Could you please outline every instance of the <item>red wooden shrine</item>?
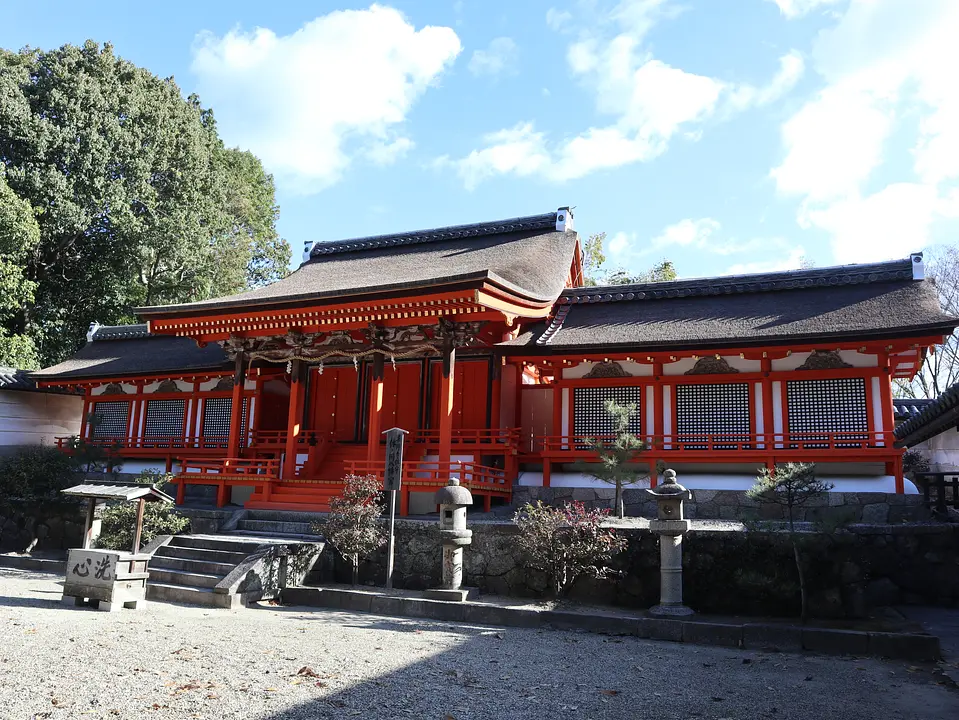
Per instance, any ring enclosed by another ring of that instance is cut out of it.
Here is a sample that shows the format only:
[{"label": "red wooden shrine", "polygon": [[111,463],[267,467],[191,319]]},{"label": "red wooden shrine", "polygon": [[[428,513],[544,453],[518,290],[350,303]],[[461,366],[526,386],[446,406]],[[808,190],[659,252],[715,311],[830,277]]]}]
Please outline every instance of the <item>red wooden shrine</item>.
[{"label": "red wooden shrine", "polygon": [[[911,378],[957,321],[939,311],[934,292],[922,278],[921,258],[872,265],[615,287],[583,287],[580,248],[568,209],[514,220],[316,245],[301,269],[274,285],[212,301],[138,310],[146,325],[92,329],[86,346],[68,361],[35,374],[41,385],[75,388],[85,394],[83,441],[109,449],[126,470],[154,465],[175,473],[180,503],[189,485],[214,485],[217,505],[237,502],[251,508],[326,510],[347,472],[383,474],[383,431],[395,426],[408,430],[400,512],[432,511],[429,495],[455,474],[488,508],[509,501],[514,484],[586,483],[570,467],[590,460],[585,440],[605,434],[601,403],[607,397],[637,404],[636,432],[652,444],[646,461],[654,484],[658,463],[682,469],[684,479],[701,475],[709,488],[782,461],[811,461],[848,478],[853,488],[905,490],[900,449],[895,446],[891,382]],[[75,439],[61,438],[67,452]]]}]

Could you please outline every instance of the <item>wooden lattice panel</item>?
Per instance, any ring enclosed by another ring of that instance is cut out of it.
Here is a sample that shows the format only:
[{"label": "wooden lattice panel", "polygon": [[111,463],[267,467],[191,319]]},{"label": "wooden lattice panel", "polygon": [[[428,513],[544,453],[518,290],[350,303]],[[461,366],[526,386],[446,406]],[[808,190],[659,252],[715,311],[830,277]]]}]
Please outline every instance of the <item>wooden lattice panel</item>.
[{"label": "wooden lattice panel", "polygon": [[[204,402],[202,429],[202,437],[207,441],[220,441],[225,444],[228,440],[230,433],[230,424],[232,409],[232,398],[208,398]],[[242,429],[248,426],[247,422],[249,405],[249,399],[244,397],[241,425]],[[204,447],[216,447],[218,443],[214,443]],[[241,441],[245,434],[241,433]]]},{"label": "wooden lattice panel", "polygon": [[145,418],[143,435],[144,439],[160,438],[164,439],[180,437],[183,433],[183,425],[185,413],[185,399],[148,400]]},{"label": "wooden lattice panel", "polygon": [[130,401],[105,401],[95,403],[93,414],[93,419],[90,436],[97,439],[110,438],[126,438],[128,431],[130,412]]},{"label": "wooden lattice panel", "polygon": [[574,389],[573,402],[573,434],[580,436],[597,436],[614,434],[615,428],[612,419],[605,409],[605,402],[611,398],[621,405],[635,404],[638,410],[630,421],[630,431],[637,434],[642,434],[643,400],[643,388],[636,386],[616,386],[614,387],[578,387]]},{"label": "wooden lattice panel", "polygon": [[832,379],[790,381],[786,382],[789,432],[799,438],[808,439],[820,433],[853,433],[844,437],[863,439],[869,429],[868,416],[866,404],[866,387],[864,378],[836,378]]},{"label": "wooden lattice panel", "polygon": [[[749,383],[725,383],[721,384],[679,384],[676,389],[676,433],[680,442],[714,436],[720,439],[733,440],[734,444],[713,444],[714,449],[735,449],[749,441],[752,425]],[[686,446],[690,449],[707,448],[697,444]]]}]

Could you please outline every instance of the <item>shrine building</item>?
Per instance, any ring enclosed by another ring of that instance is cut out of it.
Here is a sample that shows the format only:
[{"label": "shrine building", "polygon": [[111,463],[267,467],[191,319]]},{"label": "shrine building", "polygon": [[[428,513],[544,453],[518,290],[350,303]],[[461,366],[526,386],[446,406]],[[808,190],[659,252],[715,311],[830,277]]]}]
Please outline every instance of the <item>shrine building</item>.
[{"label": "shrine building", "polygon": [[[932,283],[924,279],[922,255],[881,263],[606,287],[584,285],[580,244],[570,209],[507,220],[315,244],[298,270],[270,285],[209,301],[136,309],[144,324],[117,327],[91,326],[86,345],[68,360],[33,374],[39,385],[83,393],[82,442],[106,449],[127,472],[163,467],[175,474],[181,503],[188,485],[214,485],[217,502],[261,509],[325,510],[347,473],[383,473],[385,429],[407,429],[400,513],[433,512],[432,493],[455,474],[486,506],[508,502],[515,485],[606,487],[579,468],[594,458],[585,441],[612,432],[603,404],[608,398],[638,406],[633,430],[650,444],[643,463],[655,485],[658,466],[675,468],[687,488],[736,490],[750,487],[759,467],[790,461],[810,461],[840,491],[915,492],[902,475],[901,449],[895,446],[892,380],[913,378],[925,359],[959,322],[942,312]],[[64,436],[57,441],[69,453],[76,441]]]}]

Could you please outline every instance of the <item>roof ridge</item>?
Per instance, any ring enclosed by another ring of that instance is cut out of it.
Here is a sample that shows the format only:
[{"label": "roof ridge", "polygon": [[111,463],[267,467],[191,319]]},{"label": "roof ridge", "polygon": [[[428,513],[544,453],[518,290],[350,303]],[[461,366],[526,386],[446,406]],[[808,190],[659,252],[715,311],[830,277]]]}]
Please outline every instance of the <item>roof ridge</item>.
[{"label": "roof ridge", "polygon": [[363,237],[359,238],[316,243],[310,251],[310,262],[322,256],[361,250],[367,250],[404,245],[410,245],[470,237],[475,237],[527,230],[536,230],[556,227],[557,210],[544,214],[477,223]]},{"label": "roof ridge", "polygon": [[108,326],[104,325],[98,325],[92,333],[92,341],[116,340],[125,339],[148,337],[152,336],[146,323],[134,323],[132,324]]},{"label": "roof ridge", "polygon": [[[930,424],[959,405],[959,383],[955,383],[930,402],[918,413],[905,420],[894,428],[894,434],[898,442],[905,442],[911,436],[922,430],[926,425]],[[919,443],[936,433],[932,433],[918,440]]]},{"label": "roof ridge", "polygon": [[683,297],[736,294],[808,288],[817,286],[862,284],[907,279],[913,279],[912,260],[906,259],[878,263],[860,264],[727,276],[719,276],[633,284],[574,288],[564,290],[558,302],[564,304],[648,300]]}]

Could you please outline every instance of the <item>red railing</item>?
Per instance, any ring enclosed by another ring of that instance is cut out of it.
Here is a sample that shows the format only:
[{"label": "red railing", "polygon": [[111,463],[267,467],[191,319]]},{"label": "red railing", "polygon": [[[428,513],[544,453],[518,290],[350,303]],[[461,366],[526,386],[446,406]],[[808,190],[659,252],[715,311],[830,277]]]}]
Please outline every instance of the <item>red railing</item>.
[{"label": "red railing", "polygon": [[[894,433],[885,431],[874,432],[844,431],[840,432],[788,432],[762,433],[637,435],[649,444],[656,454],[691,452],[723,452],[736,451],[743,452],[793,450],[806,451],[888,451],[893,449]],[[533,438],[531,445],[532,451],[546,454],[591,453],[590,444],[597,439],[608,441],[614,439],[613,435],[573,435],[569,436],[540,436]]]},{"label": "red railing", "polygon": [[[521,432],[519,428],[482,428],[478,429],[457,429],[452,431],[451,442],[452,446],[490,446],[513,450],[518,448]],[[430,445],[438,445],[440,441],[440,431],[436,429],[419,429],[411,432],[410,438],[411,442]]]},{"label": "red railing", "polygon": [[184,458],[181,463],[181,469],[178,476],[183,478],[188,484],[195,477],[247,477],[258,480],[269,480],[279,478],[280,460],[274,459],[222,458],[216,459],[194,458]]},{"label": "red railing", "polygon": [[58,449],[69,451],[73,450],[76,444],[81,443],[87,446],[109,449],[126,450],[169,450],[192,449],[219,449],[228,447],[229,440],[226,436],[208,437],[175,436],[161,437],[108,437],[86,438],[79,440],[74,436],[59,436],[55,438]]},{"label": "red railing", "polygon": [[[503,470],[481,465],[468,461],[439,462],[440,461],[404,461],[403,467],[402,483],[407,486],[432,487],[438,488],[447,485],[450,477],[457,477],[463,485],[470,489],[509,494],[511,490]],[[363,475],[372,474],[382,478],[386,464],[382,461],[345,461],[346,473]]]}]

